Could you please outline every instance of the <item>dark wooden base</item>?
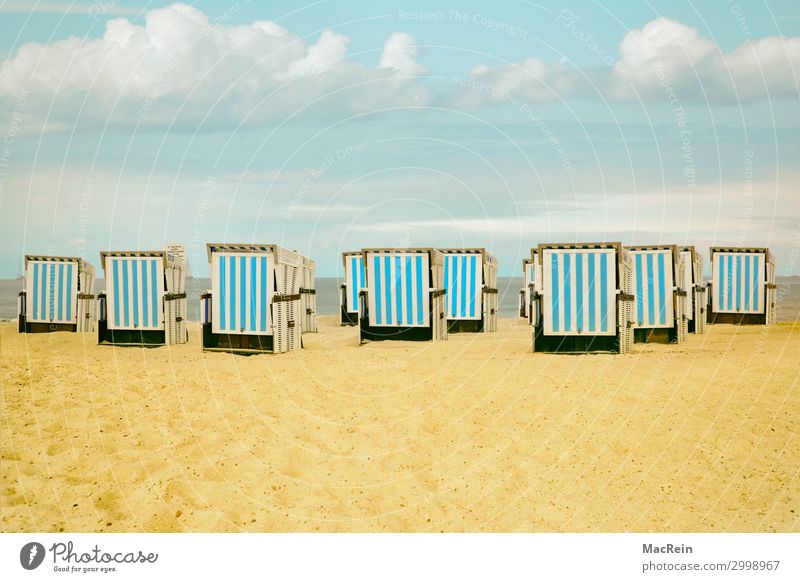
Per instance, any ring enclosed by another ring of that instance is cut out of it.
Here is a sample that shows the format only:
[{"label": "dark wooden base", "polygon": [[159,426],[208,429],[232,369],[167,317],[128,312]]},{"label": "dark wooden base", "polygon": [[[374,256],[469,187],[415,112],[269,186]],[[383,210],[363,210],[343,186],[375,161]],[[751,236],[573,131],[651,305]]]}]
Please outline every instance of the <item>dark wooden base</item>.
[{"label": "dark wooden base", "polygon": [[132,346],[141,347],[154,347],[161,346],[166,344],[166,335],[164,330],[109,330],[107,324],[107,320],[100,320],[97,322],[98,330],[98,344],[103,345]]},{"label": "dark wooden base", "polygon": [[228,334],[219,334],[213,332],[211,323],[202,324],[202,347],[204,351],[221,351],[246,355],[270,352],[274,352],[274,339],[272,335],[250,335]]},{"label": "dark wooden base", "polygon": [[24,316],[19,316],[18,329],[19,333],[41,333],[64,332],[77,332],[77,324],[53,323],[55,324],[45,323],[40,323],[28,322]]},{"label": "dark wooden base", "polygon": [[447,320],[448,333],[479,333],[484,331],[484,323],[482,319],[480,320]]},{"label": "dark wooden base", "polygon": [[342,326],[354,326],[358,325],[358,313],[349,313],[344,306],[340,306],[340,317]]},{"label": "dark wooden base", "polygon": [[760,325],[766,324],[766,315],[762,313],[760,314],[745,314],[723,313],[719,313],[708,311],[708,323],[715,324]]},{"label": "dark wooden base", "polygon": [[423,328],[415,327],[370,327],[368,318],[361,318],[360,325],[361,341],[368,341],[400,340],[409,341],[430,341],[433,337],[433,331],[432,326]]},{"label": "dark wooden base", "polygon": [[618,336],[546,336],[543,332],[543,326],[535,326],[534,331],[534,351],[538,353],[564,353],[579,354],[599,352],[614,353],[620,353],[620,342]]},{"label": "dark wooden base", "polygon": [[677,330],[674,328],[669,329],[657,328],[644,328],[642,329],[634,329],[634,343],[661,343],[666,344],[673,343],[677,343]]}]

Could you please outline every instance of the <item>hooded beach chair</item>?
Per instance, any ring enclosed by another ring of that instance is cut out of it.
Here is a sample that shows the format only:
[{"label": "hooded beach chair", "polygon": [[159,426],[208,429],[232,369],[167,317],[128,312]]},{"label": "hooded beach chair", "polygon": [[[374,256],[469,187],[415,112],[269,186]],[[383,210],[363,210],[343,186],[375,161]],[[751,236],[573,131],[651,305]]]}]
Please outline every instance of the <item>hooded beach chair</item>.
[{"label": "hooded beach chair", "polygon": [[683,259],[684,279],[687,293],[684,298],[685,302],[684,312],[687,319],[688,333],[702,334],[706,331],[707,287],[703,280],[704,260],[701,254],[697,252],[694,246],[680,246],[677,250]]},{"label": "hooded beach chair", "polygon": [[452,248],[439,250],[444,254],[444,287],[446,291],[446,313],[448,333],[469,332],[497,332],[498,306],[498,297],[497,280],[498,262],[494,256],[482,248]]},{"label": "hooded beach chair", "polygon": [[342,257],[344,272],[344,282],[340,288],[340,325],[347,325],[351,326],[358,325],[359,293],[365,286],[366,277],[365,273],[362,255],[361,251],[354,251],[350,252],[343,252]]},{"label": "hooded beach chair", "polygon": [[303,278],[302,285],[300,289],[301,299],[301,329],[302,333],[317,333],[317,322],[316,320],[317,308],[315,282],[315,261],[304,256],[303,259]]},{"label": "hooded beach chair", "polygon": [[95,267],[81,258],[33,255],[26,255],[24,261],[25,277],[25,289],[19,293],[18,304],[18,332],[23,333],[31,333],[61,331],[84,332],[93,331],[95,320],[95,300],[94,291]]},{"label": "hooded beach chair", "polygon": [[366,284],[359,294],[359,319],[360,341],[371,340],[428,340],[439,341],[447,339],[446,294],[444,287],[444,255],[439,250],[428,248],[419,249],[373,248],[362,250],[362,258],[365,268]]},{"label": "hooded beach chair", "polygon": [[187,309],[186,292],[187,267],[183,245],[170,245],[161,251],[105,251],[100,253],[105,280],[105,292],[98,295],[98,341],[102,344],[125,345],[170,345],[186,343],[188,339],[186,324]]},{"label": "hooded beach chair", "polygon": [[538,248],[531,248],[531,259],[523,259],[522,266],[524,288],[519,290],[519,311],[520,317],[525,317],[530,325],[539,315],[534,315],[534,311],[538,308],[538,302],[533,301],[534,296],[541,287],[541,268],[538,255]]},{"label": "hooded beach chair", "polygon": [[711,298],[708,314],[708,323],[761,324],[771,324],[775,322],[775,310],[776,294],[774,257],[768,248],[711,247],[710,258],[712,266],[712,278],[708,288]]},{"label": "hooded beach chair", "polygon": [[208,257],[211,268],[211,290],[201,296],[202,344],[204,350],[240,353],[283,352],[301,348],[301,284],[303,280],[304,257],[298,253],[274,244],[244,244],[212,243],[207,245]]},{"label": "hooded beach chair", "polygon": [[538,302],[538,312],[533,323],[533,352],[546,352],[585,353],[601,351],[605,352],[628,353],[632,350],[633,337],[632,326],[633,318],[632,263],[629,255],[618,242],[610,243],[563,244],[539,244],[538,249],[542,270],[542,285],[540,291],[534,294],[533,302]]},{"label": "hooded beach chair", "polygon": [[676,245],[625,246],[633,261],[633,286],[636,299],[634,311],[634,342],[682,343],[686,338],[688,331],[688,321],[685,315],[686,299],[688,295],[685,279],[686,269],[692,266],[678,251]]}]

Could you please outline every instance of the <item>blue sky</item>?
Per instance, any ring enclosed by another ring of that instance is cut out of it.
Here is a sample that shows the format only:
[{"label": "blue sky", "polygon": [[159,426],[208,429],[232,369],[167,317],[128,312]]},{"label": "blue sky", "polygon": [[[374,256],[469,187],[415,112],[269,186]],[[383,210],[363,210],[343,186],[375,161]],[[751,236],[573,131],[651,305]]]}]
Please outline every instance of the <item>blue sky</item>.
[{"label": "blue sky", "polygon": [[369,246],[486,246],[500,258],[502,274],[517,274],[520,260],[538,242],[619,240],[626,244],[667,243],[696,244],[705,255],[710,245],[769,246],[778,258],[778,274],[800,273],[800,88],[800,11],[796,2],[557,2],[315,2],[77,3],[0,2],[0,111],[0,223],[5,243],[0,251],[0,276],[15,276],[24,252],[82,255],[97,264],[100,249],[160,248],[167,242],[185,242],[196,274],[208,273],[203,244],[212,241],[277,242],[315,257],[320,275],[337,275],[340,251]]}]

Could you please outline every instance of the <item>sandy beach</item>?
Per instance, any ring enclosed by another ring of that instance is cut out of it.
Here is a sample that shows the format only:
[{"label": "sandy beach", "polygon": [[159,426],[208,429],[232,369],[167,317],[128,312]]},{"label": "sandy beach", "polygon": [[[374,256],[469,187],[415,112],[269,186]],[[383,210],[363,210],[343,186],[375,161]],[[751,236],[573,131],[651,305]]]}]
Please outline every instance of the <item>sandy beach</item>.
[{"label": "sandy beach", "polygon": [[95,334],[20,335],[13,324],[0,324],[2,363],[2,496],[0,511],[3,532],[143,532],[323,531],[396,532],[551,532],[685,531],[690,532],[800,532],[800,325],[743,327],[719,325],[679,346],[637,344],[633,356],[531,354],[530,329],[521,320],[502,319],[499,334],[453,335],[444,343],[384,342],[357,346],[357,331],[324,316],[317,335],[305,335],[303,352],[249,357],[201,352],[196,326],[187,345],[149,349],[97,346]]}]

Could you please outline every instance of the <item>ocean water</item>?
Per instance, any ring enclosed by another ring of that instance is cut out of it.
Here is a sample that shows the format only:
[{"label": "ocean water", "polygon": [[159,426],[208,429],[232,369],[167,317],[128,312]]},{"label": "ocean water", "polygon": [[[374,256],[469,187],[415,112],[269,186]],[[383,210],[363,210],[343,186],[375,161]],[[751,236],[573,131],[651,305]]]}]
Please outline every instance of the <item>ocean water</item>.
[{"label": "ocean water", "polygon": [[[777,321],[790,322],[800,321],[800,277],[777,277]],[[336,278],[318,278],[316,282],[317,294],[317,312],[322,315],[333,315],[338,314],[340,280]],[[498,283],[500,317],[516,317],[518,313],[518,292],[524,285],[521,277],[506,278],[500,277]],[[7,279],[0,279],[0,320],[8,320],[17,318],[17,296],[23,285],[23,280]],[[210,279],[191,279],[187,280],[188,315],[190,320],[197,322],[200,318],[200,295],[210,288]],[[103,279],[96,281],[96,289],[104,289]]]}]

